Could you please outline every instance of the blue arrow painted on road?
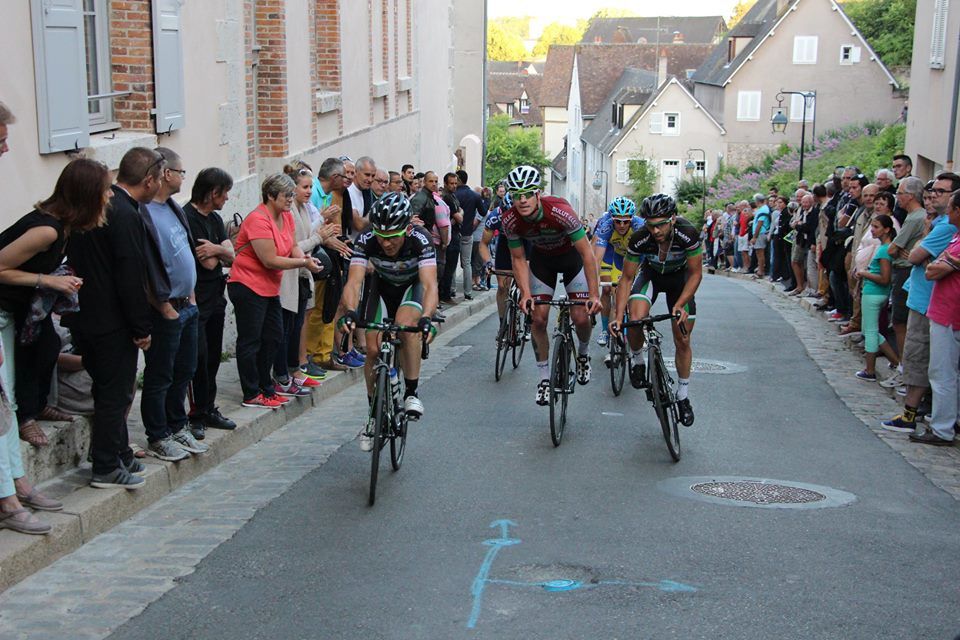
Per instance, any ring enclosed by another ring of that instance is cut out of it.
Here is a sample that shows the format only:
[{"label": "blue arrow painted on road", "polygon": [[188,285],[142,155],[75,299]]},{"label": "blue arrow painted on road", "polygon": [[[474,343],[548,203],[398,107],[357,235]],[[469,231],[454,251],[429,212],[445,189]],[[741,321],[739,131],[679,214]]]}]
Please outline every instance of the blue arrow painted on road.
[{"label": "blue arrow painted on road", "polygon": [[509,527],[518,525],[510,520],[500,519],[491,523],[489,528],[500,528],[500,538],[485,540],[483,544],[490,547],[486,555],[478,573],[473,582],[471,591],[474,599],[471,614],[467,624],[467,628],[475,628],[482,606],[482,595],[487,584],[491,566],[501,548],[518,544],[522,541],[509,537]]}]

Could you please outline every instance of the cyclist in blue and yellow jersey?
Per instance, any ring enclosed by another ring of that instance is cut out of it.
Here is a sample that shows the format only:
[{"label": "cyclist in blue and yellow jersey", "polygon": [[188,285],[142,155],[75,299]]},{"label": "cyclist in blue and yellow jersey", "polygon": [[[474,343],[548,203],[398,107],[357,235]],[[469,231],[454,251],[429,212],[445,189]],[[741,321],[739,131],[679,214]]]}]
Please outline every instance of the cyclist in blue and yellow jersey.
[{"label": "cyclist in blue and yellow jersey", "polygon": [[[616,308],[610,323],[610,331],[618,331],[629,303],[629,319],[639,320],[648,316],[651,306],[662,291],[666,296],[668,306],[672,313],[680,315],[679,320],[672,323],[676,368],[678,375],[677,406],[682,424],[689,426],[693,424],[694,414],[688,396],[688,390],[692,359],[691,336],[696,316],[695,294],[702,280],[702,247],[699,237],[699,231],[692,223],[677,215],[676,202],[666,194],[657,194],[644,199],[641,208],[644,226],[632,235],[629,242],[623,272],[616,293]],[[630,380],[635,389],[646,386],[642,330],[638,327],[628,328],[628,340],[631,350]]]},{"label": "cyclist in blue and yellow jersey", "polygon": [[600,268],[601,302],[603,306],[601,314],[602,331],[597,339],[598,346],[606,346],[608,338],[608,322],[611,309],[611,289],[618,284],[623,267],[623,263],[627,250],[627,245],[632,234],[643,226],[643,219],[636,215],[637,208],[635,202],[621,195],[611,202],[607,211],[597,223],[593,241],[594,253]]}]

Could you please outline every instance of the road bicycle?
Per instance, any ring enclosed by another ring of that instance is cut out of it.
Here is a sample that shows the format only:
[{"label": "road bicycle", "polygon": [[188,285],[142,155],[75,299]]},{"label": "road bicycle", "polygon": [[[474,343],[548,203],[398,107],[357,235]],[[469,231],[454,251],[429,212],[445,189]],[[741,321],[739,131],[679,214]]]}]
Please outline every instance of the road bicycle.
[{"label": "road bicycle", "polygon": [[[670,455],[674,462],[680,461],[681,453],[678,425],[679,415],[674,389],[674,382],[664,362],[661,349],[662,334],[656,329],[655,323],[679,320],[679,314],[661,314],[623,323],[623,328],[640,327],[643,333],[644,343],[647,347],[646,380],[646,397],[653,405]],[[681,331],[685,330],[681,323]]]},{"label": "road bicycle", "polygon": [[606,365],[609,369],[612,388],[614,396],[619,396],[622,390],[627,368],[627,364],[629,359],[625,341],[621,333],[615,332],[610,332],[608,339],[608,356],[606,360]]},{"label": "road bicycle", "polygon": [[[389,444],[391,465],[394,471],[398,471],[402,465],[407,435],[408,417],[404,408],[404,388],[403,377],[397,363],[397,349],[401,344],[400,333],[421,333],[417,326],[396,325],[389,318],[381,322],[356,322],[356,328],[381,331],[379,355],[373,369],[375,380],[369,416],[368,427],[373,431],[366,433],[373,438],[368,505],[373,506],[375,502],[381,451]],[[424,341],[421,350],[421,359],[426,360],[429,355],[429,345]],[[341,348],[342,352],[346,350],[349,336],[345,336]]]},{"label": "road bicycle", "polygon": [[[519,306],[520,293],[514,282],[511,285],[503,316],[501,320],[496,339],[497,349],[495,359],[495,380],[499,381],[505,367],[508,351],[510,351],[512,363],[514,369],[518,367],[522,357],[531,321],[529,315],[523,312]],[[492,270],[491,273],[498,276],[513,276],[512,271],[498,270]]]},{"label": "road bicycle", "polygon": [[555,447],[561,445],[566,419],[568,396],[574,393],[576,383],[575,366],[574,361],[576,357],[576,342],[574,338],[574,328],[570,311],[573,306],[585,306],[587,302],[580,300],[572,301],[564,297],[553,300],[537,300],[534,304],[555,306],[559,309],[553,337],[553,348],[550,365],[549,406],[551,439]]}]

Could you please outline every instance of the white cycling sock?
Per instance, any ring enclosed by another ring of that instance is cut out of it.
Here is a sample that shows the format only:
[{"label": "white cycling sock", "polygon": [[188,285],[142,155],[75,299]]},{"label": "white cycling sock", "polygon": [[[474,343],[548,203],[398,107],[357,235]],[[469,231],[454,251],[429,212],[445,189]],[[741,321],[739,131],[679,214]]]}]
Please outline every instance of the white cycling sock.
[{"label": "white cycling sock", "polygon": [[549,361],[538,361],[536,364],[539,372],[541,380],[549,380]]},{"label": "white cycling sock", "polygon": [[682,378],[678,378],[678,385],[676,395],[677,401],[687,399],[688,396],[689,378],[684,379]]},{"label": "white cycling sock", "polygon": [[584,356],[588,355],[589,341],[585,342],[580,341],[578,345],[578,356]]}]

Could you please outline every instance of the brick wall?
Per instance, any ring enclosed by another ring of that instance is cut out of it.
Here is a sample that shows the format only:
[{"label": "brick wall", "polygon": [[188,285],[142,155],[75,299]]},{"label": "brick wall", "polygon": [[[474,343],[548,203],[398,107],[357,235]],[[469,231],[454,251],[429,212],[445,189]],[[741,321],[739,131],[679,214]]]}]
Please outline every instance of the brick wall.
[{"label": "brick wall", "polygon": [[[339,10],[338,6],[339,0],[316,0],[316,27],[315,31],[317,40],[316,59],[319,86],[322,91],[341,92],[341,46]],[[338,126],[338,132],[343,133],[342,108],[337,110]]]},{"label": "brick wall", "polygon": [[110,4],[109,30],[113,87],[113,91],[131,91],[132,95],[114,100],[114,117],[124,130],[153,130],[151,111],[154,107],[153,59],[151,21],[151,6],[149,0],[113,0]]},{"label": "brick wall", "polygon": [[260,48],[256,83],[258,147],[260,157],[285,157],[289,148],[289,130],[287,96],[285,5],[285,0],[256,0],[255,8],[256,30],[256,43]]}]

